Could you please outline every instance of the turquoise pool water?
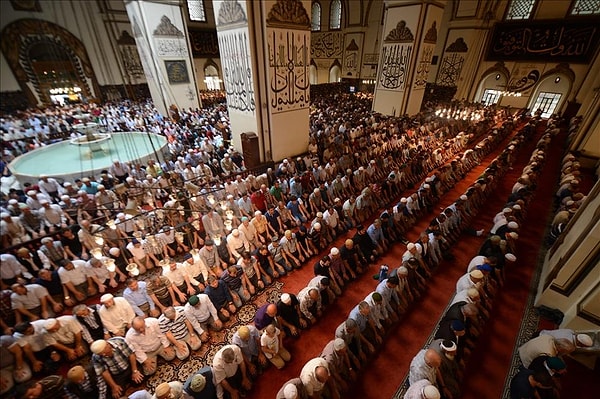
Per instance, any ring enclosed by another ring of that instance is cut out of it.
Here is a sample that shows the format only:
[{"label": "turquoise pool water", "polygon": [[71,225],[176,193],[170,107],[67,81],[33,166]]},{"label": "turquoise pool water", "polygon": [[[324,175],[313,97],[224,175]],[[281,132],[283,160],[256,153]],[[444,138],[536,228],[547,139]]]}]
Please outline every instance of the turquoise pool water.
[{"label": "turquoise pool water", "polygon": [[[149,159],[156,159],[155,151],[160,155],[166,150],[167,142],[166,137],[158,135],[134,132],[113,133],[110,139],[102,143],[102,150],[91,152],[87,147],[72,144],[66,141],[46,146],[18,157],[9,166],[17,178],[21,183],[30,182],[35,183],[41,174],[68,180],[98,174],[101,170],[106,169],[111,165],[114,159],[127,162],[140,160],[142,163]],[[157,161],[162,162],[162,154]]]}]

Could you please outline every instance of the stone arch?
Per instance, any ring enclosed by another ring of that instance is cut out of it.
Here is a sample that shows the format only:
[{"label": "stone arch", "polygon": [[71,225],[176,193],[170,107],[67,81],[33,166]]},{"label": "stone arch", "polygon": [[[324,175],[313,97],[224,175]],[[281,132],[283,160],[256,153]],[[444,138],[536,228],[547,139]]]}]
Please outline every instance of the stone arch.
[{"label": "stone arch", "polygon": [[488,90],[504,91],[509,81],[510,73],[501,61],[484,71],[479,81],[473,101],[478,102],[482,101],[484,93]]},{"label": "stone arch", "polygon": [[[221,74],[220,69],[216,62],[211,58],[209,58],[204,64],[203,69],[206,76],[219,76],[220,78]],[[207,71],[211,71],[211,75],[208,75]]]},{"label": "stone arch", "polygon": [[[79,39],[66,29],[49,21],[34,19],[20,19],[6,26],[2,31],[1,49],[16,79],[27,98],[30,105],[34,105],[51,102],[48,90],[48,83],[40,79],[39,71],[35,71],[35,61],[31,59],[30,50],[45,44],[51,46],[57,57],[65,58],[73,83],[77,83],[82,90],[82,95],[88,98],[95,98],[100,96],[100,89],[85,46]],[[62,66],[57,62],[56,67]]]},{"label": "stone arch", "polygon": [[[527,107],[531,109],[531,112],[535,112],[539,102],[539,99],[543,93],[560,94],[560,98],[549,113],[561,113],[561,112],[566,104],[575,80],[575,72],[566,64],[559,64],[555,67],[547,71],[542,75],[534,88],[529,100]],[[548,115],[544,113],[543,117],[548,117]]]}]

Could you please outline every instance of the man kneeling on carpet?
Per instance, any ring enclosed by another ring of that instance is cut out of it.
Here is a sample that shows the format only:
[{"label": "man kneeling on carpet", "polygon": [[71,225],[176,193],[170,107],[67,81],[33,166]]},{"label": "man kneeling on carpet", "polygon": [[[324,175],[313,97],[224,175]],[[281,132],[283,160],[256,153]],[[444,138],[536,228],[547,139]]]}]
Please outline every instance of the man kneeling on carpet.
[{"label": "man kneeling on carpet", "polygon": [[176,355],[174,348],[160,328],[159,321],[154,318],[146,318],[138,316],[133,319],[132,325],[125,337],[126,341],[134,351],[137,360],[142,366],[142,371],[144,375],[148,376],[157,372],[157,357],[160,356],[166,361],[170,361],[174,359]]},{"label": "man kneeling on carpet", "polygon": [[226,391],[231,399],[238,399],[246,393],[251,387],[251,382],[248,377],[245,363],[242,354],[241,349],[235,345],[226,345],[214,355],[212,364],[214,381],[217,386],[217,398],[223,399]]}]

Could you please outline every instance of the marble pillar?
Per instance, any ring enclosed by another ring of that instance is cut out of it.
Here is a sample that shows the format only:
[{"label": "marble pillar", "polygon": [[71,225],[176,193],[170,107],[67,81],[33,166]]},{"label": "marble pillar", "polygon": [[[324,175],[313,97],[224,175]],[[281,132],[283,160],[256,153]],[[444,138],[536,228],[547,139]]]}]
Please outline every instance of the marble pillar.
[{"label": "marble pillar", "polygon": [[412,115],[419,112],[426,84],[432,79],[429,74],[443,14],[445,1],[391,1],[386,1],[384,24],[382,35],[373,109],[377,112],[388,115],[400,115],[407,114]]},{"label": "marble pillar", "polygon": [[214,8],[224,81],[232,132],[232,146],[242,151],[242,134],[253,133],[258,135],[260,162],[277,161],[306,151],[309,137],[309,116],[310,86],[309,81],[310,47],[310,20],[309,16],[310,2],[297,0],[260,1],[214,0]]},{"label": "marble pillar", "polygon": [[126,2],[126,7],[144,72],[155,107],[165,115],[169,114],[176,118],[175,109],[200,108],[200,102],[193,67],[193,61],[180,0],[131,0]]}]

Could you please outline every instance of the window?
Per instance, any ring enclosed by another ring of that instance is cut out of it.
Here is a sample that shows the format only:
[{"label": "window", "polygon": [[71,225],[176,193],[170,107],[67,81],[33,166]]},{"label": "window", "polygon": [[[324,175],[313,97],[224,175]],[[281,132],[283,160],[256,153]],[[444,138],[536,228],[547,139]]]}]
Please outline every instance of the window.
[{"label": "window", "polygon": [[540,110],[542,111],[541,116],[543,118],[549,118],[554,112],[561,98],[562,94],[558,93],[540,92],[532,108],[532,112],[534,113]]},{"label": "window", "polygon": [[342,0],[332,0],[330,7],[330,29],[341,29],[342,6],[341,1]]},{"label": "window", "polygon": [[203,0],[187,0],[188,9],[189,15],[190,20],[193,21],[206,22],[206,16],[204,7]]},{"label": "window", "polygon": [[482,97],[481,103],[487,106],[495,104],[497,104],[499,100],[501,93],[500,91],[491,89],[485,89],[485,90]]},{"label": "window", "polygon": [[530,19],[536,0],[511,0],[505,20],[521,20]]},{"label": "window", "polygon": [[332,66],[329,72],[329,82],[332,83],[340,82],[341,80],[341,69],[339,65],[335,65],[333,66]]},{"label": "window", "polygon": [[600,0],[576,0],[572,9],[571,10],[570,14],[575,16],[586,15],[596,15],[600,14]]},{"label": "window", "polygon": [[213,76],[207,76],[204,81],[207,87],[207,90],[212,91],[216,91],[221,90],[221,86],[222,80],[217,77]]},{"label": "window", "polygon": [[204,70],[205,77],[204,81],[206,85],[208,90],[221,90],[221,86],[222,80],[218,77],[218,72],[215,66],[211,65],[207,65]]},{"label": "window", "polygon": [[321,29],[321,6],[318,2],[314,2],[312,3],[311,14],[311,30],[314,31],[320,31]]}]

